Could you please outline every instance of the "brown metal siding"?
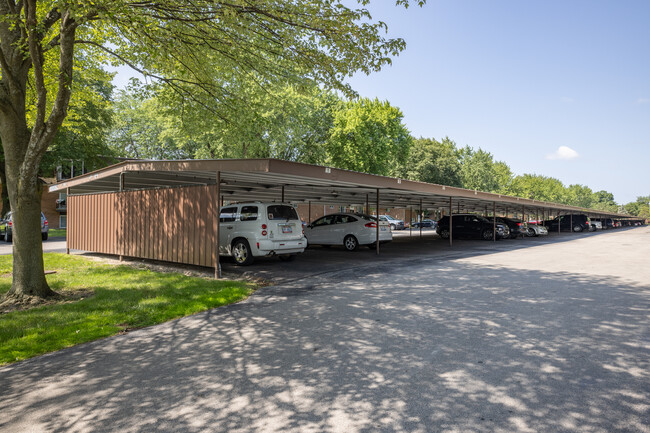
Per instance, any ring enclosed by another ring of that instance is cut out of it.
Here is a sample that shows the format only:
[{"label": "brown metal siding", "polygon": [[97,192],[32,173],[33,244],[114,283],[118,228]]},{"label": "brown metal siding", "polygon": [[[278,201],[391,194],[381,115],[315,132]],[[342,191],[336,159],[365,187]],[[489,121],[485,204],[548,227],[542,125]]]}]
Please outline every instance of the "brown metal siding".
[{"label": "brown metal siding", "polygon": [[215,258],[213,201],[216,197],[216,187],[212,185],[164,189],[70,196],[68,200],[68,248],[102,253],[205,266],[213,266]]}]

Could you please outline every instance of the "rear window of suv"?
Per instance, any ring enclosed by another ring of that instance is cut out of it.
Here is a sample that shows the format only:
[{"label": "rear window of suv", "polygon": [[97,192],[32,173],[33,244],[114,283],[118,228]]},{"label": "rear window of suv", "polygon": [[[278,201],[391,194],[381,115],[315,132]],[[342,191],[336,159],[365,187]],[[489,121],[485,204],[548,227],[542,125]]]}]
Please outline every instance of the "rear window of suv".
[{"label": "rear window of suv", "polygon": [[267,207],[268,219],[271,220],[298,220],[299,218],[296,211],[293,207],[284,205],[271,205]]}]

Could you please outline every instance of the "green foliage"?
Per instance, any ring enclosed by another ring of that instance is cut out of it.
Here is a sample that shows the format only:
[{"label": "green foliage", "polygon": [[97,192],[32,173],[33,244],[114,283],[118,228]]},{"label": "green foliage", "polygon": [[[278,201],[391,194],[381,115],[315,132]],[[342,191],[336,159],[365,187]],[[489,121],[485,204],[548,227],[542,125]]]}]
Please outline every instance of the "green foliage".
[{"label": "green foliage", "polygon": [[519,197],[543,201],[547,201],[561,203],[565,197],[564,190],[565,188],[561,181],[555,178],[532,174],[526,174],[514,177],[510,188],[511,194]]},{"label": "green foliage", "polygon": [[587,208],[593,208],[593,193],[591,189],[586,186],[581,185],[577,184],[573,184],[565,188],[564,199],[563,203],[573,206]]},{"label": "green foliage", "polygon": [[[16,311],[0,315],[0,364],[9,363],[67,347],[116,334],[124,330],[149,326],[198,312],[239,301],[249,295],[254,288],[248,283],[189,277],[176,273],[159,273],[144,269],[100,264],[84,258],[60,254],[48,253],[44,255],[46,268],[58,272],[48,276],[48,283],[61,294],[71,296],[85,292],[80,299],[69,303],[43,306],[24,311]],[[7,275],[12,269],[12,255],[0,256],[0,273],[5,276],[0,278],[0,294],[6,293],[11,283]]]},{"label": "green foliage", "polygon": [[458,187],[462,187],[462,182],[460,176],[461,166],[458,155],[458,151],[454,142],[447,137],[440,142],[434,139],[421,138],[413,140],[408,159],[402,168],[400,176],[413,180]]},{"label": "green foliage", "polygon": [[460,174],[463,188],[489,192],[496,192],[504,188],[506,189],[512,175],[508,166],[502,162],[496,163],[493,158],[492,154],[481,149],[475,150],[468,145],[459,151],[461,166]]},{"label": "green foliage", "polygon": [[114,162],[114,154],[108,143],[108,135],[113,123],[113,107],[111,99],[113,88],[111,82],[113,74],[109,74],[100,68],[96,68],[83,74],[79,71],[75,71],[74,92],[68,110],[68,115],[41,162],[41,174],[46,177],[52,176],[58,166],[67,165],[69,160],[75,160],[75,165],[80,166],[83,160],[88,171],[100,168]]},{"label": "green foliage", "polygon": [[335,113],[330,138],[327,144],[327,163],[335,167],[381,175],[393,175],[397,173],[402,165],[406,162],[411,145],[412,139],[403,122],[403,114],[399,109],[390,105],[387,101],[381,102],[377,99],[372,100],[365,98],[345,103],[344,107]]},{"label": "green foliage", "polygon": [[642,217],[640,218],[650,219],[650,195],[644,196],[637,197],[636,201],[625,204],[624,207],[625,212],[631,215]]},{"label": "green foliage", "polygon": [[140,94],[118,91],[114,107],[116,118],[111,134],[110,142],[115,152],[121,156],[145,159],[185,159],[192,156],[179,142],[177,135],[178,122],[172,117],[166,114],[164,107],[159,102],[157,98],[143,99]]}]

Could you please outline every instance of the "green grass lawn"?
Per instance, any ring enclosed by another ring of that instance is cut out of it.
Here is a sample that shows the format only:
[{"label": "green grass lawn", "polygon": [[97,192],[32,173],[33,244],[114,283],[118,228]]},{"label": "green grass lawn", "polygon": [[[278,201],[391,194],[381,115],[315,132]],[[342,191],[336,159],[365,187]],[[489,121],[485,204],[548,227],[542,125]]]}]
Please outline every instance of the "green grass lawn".
[{"label": "green grass lawn", "polygon": [[48,234],[49,237],[66,237],[67,230],[65,229],[49,229]]},{"label": "green grass lawn", "polygon": [[[79,295],[93,291],[82,299],[51,305],[45,305],[27,310],[0,313],[0,365],[17,361],[78,344],[113,335],[127,329],[145,327],[212,308],[237,302],[251,294],[256,287],[249,283],[207,279],[171,273],[159,273],[144,269],[102,264],[80,257],[47,252],[44,256],[46,270],[56,270],[56,274],[46,275],[51,289],[67,296]],[[0,256],[0,296],[9,290],[11,282],[12,255]]]}]

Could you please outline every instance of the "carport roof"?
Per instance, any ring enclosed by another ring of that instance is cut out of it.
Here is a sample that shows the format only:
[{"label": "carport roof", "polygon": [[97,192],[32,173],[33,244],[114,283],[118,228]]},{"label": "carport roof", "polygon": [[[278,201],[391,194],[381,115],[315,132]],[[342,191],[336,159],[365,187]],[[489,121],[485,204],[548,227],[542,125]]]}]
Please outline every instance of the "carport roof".
[{"label": "carport roof", "polygon": [[453,187],[369,174],[327,167],[274,159],[222,159],[218,160],[142,160],[126,161],[50,186],[50,192],[59,191],[70,188],[70,194],[82,194],[120,191],[121,177],[124,190],[215,184],[219,171],[221,180],[220,191],[225,201],[280,201],[284,187],[284,202],[364,205],[368,200],[372,206],[379,191],[381,207],[418,207],[421,199],[424,209],[447,208],[452,197],[454,212],[480,212],[491,211],[495,205],[498,212],[521,212],[524,206],[527,212],[544,209],[569,213],[583,213],[620,218],[629,216],[596,210]]}]

